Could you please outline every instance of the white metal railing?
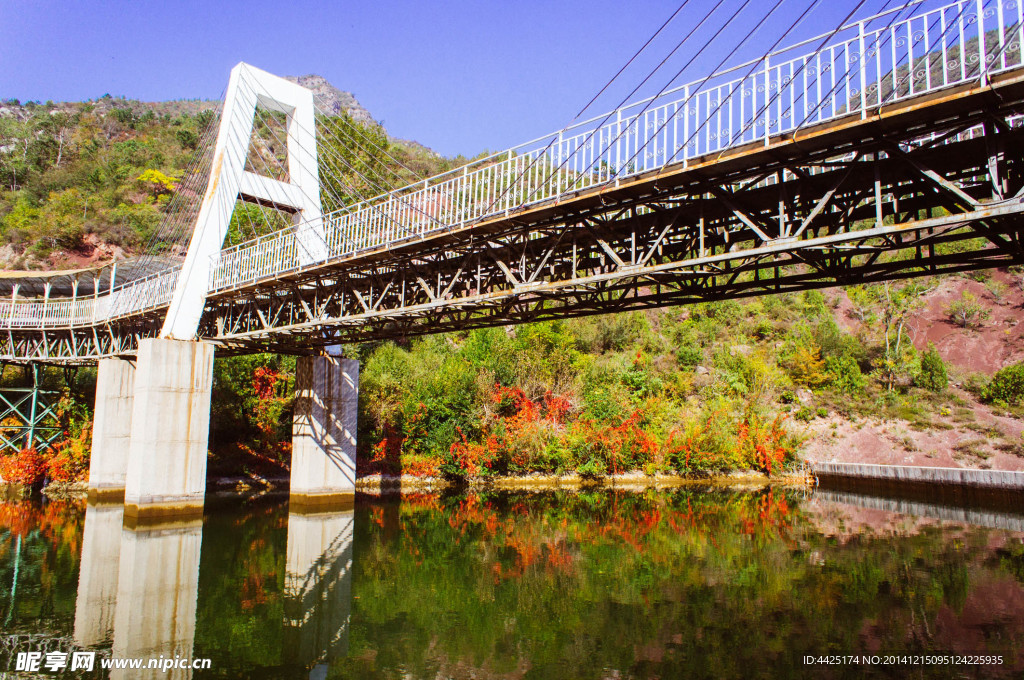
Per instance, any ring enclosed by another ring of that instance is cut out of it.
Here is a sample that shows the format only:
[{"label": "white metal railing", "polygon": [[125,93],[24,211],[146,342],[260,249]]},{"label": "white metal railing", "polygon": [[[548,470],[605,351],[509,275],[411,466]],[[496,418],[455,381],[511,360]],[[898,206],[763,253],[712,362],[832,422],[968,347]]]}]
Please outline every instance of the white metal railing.
[{"label": "white metal railing", "polygon": [[173,293],[180,267],[175,267],[116,287],[109,293],[98,295],[45,300],[32,299],[0,301],[0,328],[55,328],[90,325],[113,320],[117,318],[139,313],[168,304]]},{"label": "white metal railing", "polygon": [[[944,4],[931,0],[914,1],[666,92],[655,98],[644,99],[418,183],[326,215],[320,222],[307,223],[223,250],[213,258],[209,287],[214,292],[241,286],[305,266],[391,246],[577,192],[669,166],[685,166],[693,160],[743,145],[768,143],[772,137],[847,116],[866,116],[885,105],[972,81],[986,82],[993,74],[1022,67],[1022,0],[965,0]],[[101,321],[169,302],[177,269],[117,288],[106,308],[99,300],[77,301],[68,310],[51,311],[57,301],[0,303],[0,325],[59,325]],[[301,244],[323,238],[327,257],[303,256]]]},{"label": "white metal railing", "polygon": [[672,90],[655,99],[645,99],[454,170],[326,216],[323,221],[268,235],[222,251],[214,259],[209,287],[214,291],[243,285],[303,266],[296,243],[298,230],[323,231],[328,259],[355,255],[361,251],[382,248],[590,188],[716,153],[730,148],[769,140],[773,136],[850,115],[866,116],[881,106],[1021,67],[1022,0],[962,0],[944,5],[920,0],[842,27],[835,35],[824,34]]}]

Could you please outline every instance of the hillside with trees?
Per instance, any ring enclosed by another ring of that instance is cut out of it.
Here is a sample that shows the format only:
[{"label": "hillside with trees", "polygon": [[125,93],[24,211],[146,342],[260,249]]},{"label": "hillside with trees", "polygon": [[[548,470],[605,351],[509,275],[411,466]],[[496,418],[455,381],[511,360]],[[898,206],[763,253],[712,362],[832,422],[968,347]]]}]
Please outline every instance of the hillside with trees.
[{"label": "hillside with trees", "polygon": [[[448,334],[345,348],[361,362],[359,474],[409,474],[452,477],[575,473],[594,478],[625,471],[703,474],[751,468],[772,474],[799,467],[805,459],[1023,469],[1024,327],[1016,323],[1024,302],[1021,272],[1004,270],[613,315]],[[215,104],[195,101],[148,104],[107,97],[79,104],[5,103],[0,110],[0,268],[52,269],[86,265],[143,253],[152,246],[172,196],[216,116]],[[257,355],[216,360],[209,475],[283,477],[289,460],[294,357]],[[27,481],[81,478],[87,469],[94,372],[84,369],[68,385],[57,370],[47,374],[49,383],[65,392],[57,413],[67,438],[52,452],[0,455],[0,478]],[[456,166],[466,159],[442,159],[421,145],[392,139],[372,118],[338,110],[339,125],[374,144],[349,149],[336,139],[334,152],[370,175],[406,182]],[[377,188],[355,173],[344,184],[370,194]],[[240,216],[229,233],[231,243],[247,237]],[[268,152],[274,154],[272,135],[263,135]]]}]

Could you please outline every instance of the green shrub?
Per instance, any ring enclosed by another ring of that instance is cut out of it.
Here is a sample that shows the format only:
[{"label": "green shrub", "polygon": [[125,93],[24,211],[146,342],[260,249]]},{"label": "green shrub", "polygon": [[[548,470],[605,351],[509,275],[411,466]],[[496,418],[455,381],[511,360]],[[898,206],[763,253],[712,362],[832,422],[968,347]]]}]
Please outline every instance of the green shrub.
[{"label": "green shrub", "polygon": [[808,422],[814,419],[815,415],[815,411],[809,407],[802,407],[794,414],[794,418],[800,421],[804,422]]},{"label": "green shrub", "polygon": [[607,471],[605,463],[594,456],[577,467],[577,472],[580,477],[587,479],[601,479],[606,475]]},{"label": "green shrub", "polygon": [[815,317],[824,316],[830,313],[824,296],[820,291],[811,289],[803,292],[803,305],[805,314],[809,317]]},{"label": "green shrub", "polygon": [[964,328],[974,327],[990,317],[991,312],[978,302],[976,296],[965,290],[960,297],[947,305],[944,311],[953,322]]},{"label": "green shrub", "polygon": [[633,367],[622,373],[622,384],[627,387],[632,394],[638,397],[648,397],[656,395],[662,391],[664,387],[662,380],[657,376],[648,371],[641,368]]},{"label": "green shrub", "polygon": [[776,335],[775,325],[768,319],[759,319],[753,330],[753,335],[757,338],[763,340],[768,339]]},{"label": "green shrub", "polygon": [[1018,405],[1024,397],[1024,361],[1001,369],[995,374],[983,392],[983,400],[990,402],[997,402],[1012,405]]},{"label": "green shrub", "polygon": [[819,345],[822,357],[836,357],[845,355],[850,357],[859,363],[867,357],[867,348],[855,337],[839,327],[833,318],[829,317],[817,324],[813,330],[813,339]]},{"label": "green shrub", "polygon": [[676,352],[676,356],[678,363],[682,366],[686,366],[691,367],[700,364],[704,357],[704,353],[702,348],[696,344],[682,345]]},{"label": "green shrub", "polygon": [[824,365],[825,385],[843,394],[852,395],[862,392],[867,382],[857,362],[851,356],[827,357]]},{"label": "green shrub", "polygon": [[985,282],[985,287],[996,303],[1004,304],[1006,295],[1009,289],[1009,288],[1005,283],[993,278]]},{"label": "green shrub", "polygon": [[620,419],[625,415],[624,407],[626,400],[619,390],[612,389],[608,386],[601,386],[588,391],[583,398],[583,412],[586,417],[601,421]]},{"label": "green shrub", "polygon": [[948,384],[948,379],[946,367],[941,357],[937,351],[933,343],[929,343],[927,351],[921,357],[920,370],[914,382],[919,386],[936,392],[944,390]]}]

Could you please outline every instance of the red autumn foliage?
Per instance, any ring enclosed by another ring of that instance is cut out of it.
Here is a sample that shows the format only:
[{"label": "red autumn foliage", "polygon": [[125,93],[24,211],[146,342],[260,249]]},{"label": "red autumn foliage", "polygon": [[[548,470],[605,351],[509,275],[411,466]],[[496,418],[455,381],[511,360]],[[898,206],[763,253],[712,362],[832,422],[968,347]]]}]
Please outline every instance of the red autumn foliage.
[{"label": "red autumn foliage", "polygon": [[28,502],[5,502],[0,504],[0,526],[15,536],[25,537],[39,523],[35,505]]},{"label": "red autumn foliage", "polygon": [[743,452],[753,453],[753,460],[759,470],[769,475],[782,465],[786,455],[787,449],[783,442],[786,435],[782,425],[785,416],[779,415],[769,424],[760,424],[749,418],[744,419],[739,426],[739,447]]},{"label": "red autumn foliage", "polygon": [[29,448],[12,455],[0,456],[0,478],[8,482],[22,484],[27,486],[34,485],[42,481],[47,471],[47,462],[41,454],[34,448]]},{"label": "red autumn foliage", "polygon": [[252,381],[252,388],[257,397],[261,400],[270,400],[275,398],[276,394],[276,388],[283,376],[276,370],[269,367],[260,367],[254,370]]},{"label": "red autumn foliage", "polygon": [[786,535],[791,526],[790,509],[785,497],[777,497],[770,488],[767,493],[759,497],[754,507],[744,506],[740,514],[740,520],[743,532],[749,535]]},{"label": "red autumn foliage", "polygon": [[493,462],[497,457],[499,446],[497,439],[494,435],[488,436],[483,443],[477,443],[469,442],[461,428],[457,426],[456,431],[460,439],[451,445],[450,452],[453,459],[468,475],[479,475],[484,467],[490,469]]},{"label": "red autumn foliage", "polygon": [[25,501],[0,503],[0,530],[24,538],[34,531],[38,531],[52,544],[66,550],[68,554],[76,555],[80,553],[84,515],[85,500],[60,500],[41,504]]},{"label": "red autumn foliage", "polygon": [[[385,422],[383,438],[373,447],[369,463],[360,465],[360,474],[374,473],[435,475],[441,472],[463,476],[577,470],[580,474],[600,476],[638,470],[650,473],[673,470],[685,472],[756,469],[770,475],[778,473],[795,448],[783,425],[783,415],[767,421],[754,410],[738,417],[721,408],[705,415],[699,422],[686,422],[666,433],[660,428],[665,416],[654,399],[646,399],[624,416],[597,418],[578,412],[573,396],[546,392],[540,397],[532,397],[521,387],[494,384],[488,398],[493,407],[471,430],[465,424],[455,427],[455,438],[443,458],[419,453],[430,435],[424,423],[431,421],[423,404],[404,422]],[[649,358],[640,351],[633,362],[638,365],[649,363]]]}]

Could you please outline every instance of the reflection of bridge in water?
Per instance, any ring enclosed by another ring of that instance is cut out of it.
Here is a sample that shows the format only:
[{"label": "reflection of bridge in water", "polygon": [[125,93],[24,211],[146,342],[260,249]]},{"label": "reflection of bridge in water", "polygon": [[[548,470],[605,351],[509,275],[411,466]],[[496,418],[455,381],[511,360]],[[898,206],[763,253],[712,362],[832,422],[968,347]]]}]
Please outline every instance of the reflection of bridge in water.
[{"label": "reflection of bridge in water", "polygon": [[[0,359],[17,362],[100,363],[90,486],[99,494],[123,495],[130,514],[190,514],[202,508],[213,353],[270,350],[300,354],[291,492],[296,503],[332,502],[354,491],[358,365],[321,350],[344,343],[934,274],[1024,262],[1022,242],[1024,74],[1021,3],[1016,0],[915,0],[770,53],[413,185],[348,205],[332,193],[342,178],[328,170],[330,117],[317,112],[312,92],[242,63],[232,71],[216,142],[199,160],[209,172],[184,181],[179,220],[191,235],[183,263],[133,280],[75,281],[69,297],[51,297],[51,283],[35,298],[17,297],[21,279],[3,282],[13,297],[0,305]],[[286,215],[292,226],[224,250],[225,235],[240,203]],[[275,131],[287,157],[275,168],[253,159],[253,131]]]},{"label": "reflection of bridge in water", "polygon": [[[78,647],[109,647],[112,659],[191,659],[205,656],[195,645],[203,524],[199,518],[139,526],[125,516],[123,504],[91,504],[87,506],[73,638]],[[329,661],[347,655],[351,601],[354,514],[351,509],[312,513],[289,512],[285,569],[284,616],[278,654],[281,667],[310,669],[310,678],[325,678]],[[192,670],[177,668],[166,672],[156,669],[112,671],[111,678],[192,678]]]}]

